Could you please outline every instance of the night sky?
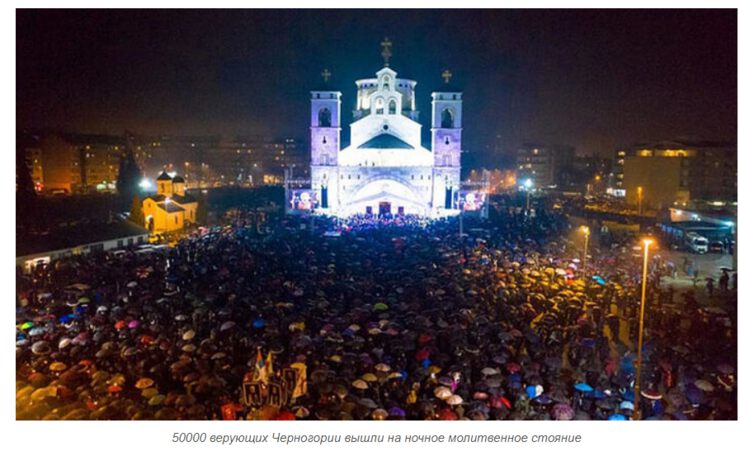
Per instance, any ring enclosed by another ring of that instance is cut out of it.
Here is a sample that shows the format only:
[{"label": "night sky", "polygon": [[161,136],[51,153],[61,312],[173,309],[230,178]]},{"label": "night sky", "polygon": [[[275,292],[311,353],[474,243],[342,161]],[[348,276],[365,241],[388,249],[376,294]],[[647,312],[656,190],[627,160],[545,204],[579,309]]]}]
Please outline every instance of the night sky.
[{"label": "night sky", "polygon": [[440,73],[447,67],[453,72],[452,84],[464,90],[463,145],[483,162],[498,159],[493,153],[494,144],[509,152],[525,141],[573,144],[578,152],[611,155],[619,145],[689,135],[709,139],[736,140],[737,108],[736,11],[547,11],[481,10],[309,11],[231,10],[209,11],[18,11],[17,16],[17,119],[19,128],[58,128],[83,132],[120,134],[126,129],[143,134],[259,134],[308,137],[309,91],[321,84],[320,71],[329,68],[333,82],[343,93],[343,134],[348,138],[356,79],[370,77],[383,66],[379,43],[387,35],[393,43],[391,66],[402,78],[417,79],[417,102],[427,143],[430,112],[430,92],[441,85]]}]

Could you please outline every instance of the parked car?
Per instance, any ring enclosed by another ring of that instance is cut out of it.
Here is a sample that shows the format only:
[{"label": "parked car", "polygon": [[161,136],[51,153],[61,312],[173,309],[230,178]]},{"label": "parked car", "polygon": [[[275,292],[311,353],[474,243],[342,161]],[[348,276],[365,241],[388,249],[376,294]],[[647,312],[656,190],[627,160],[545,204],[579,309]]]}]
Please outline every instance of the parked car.
[{"label": "parked car", "polygon": [[722,242],[718,241],[713,241],[709,243],[708,251],[712,253],[724,253],[724,246]]}]

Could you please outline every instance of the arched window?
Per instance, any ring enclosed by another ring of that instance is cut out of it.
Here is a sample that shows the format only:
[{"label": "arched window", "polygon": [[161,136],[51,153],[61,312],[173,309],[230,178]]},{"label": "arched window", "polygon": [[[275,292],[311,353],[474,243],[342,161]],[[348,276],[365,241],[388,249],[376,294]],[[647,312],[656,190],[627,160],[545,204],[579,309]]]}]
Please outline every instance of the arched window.
[{"label": "arched window", "polygon": [[330,127],[331,125],[331,114],[330,110],[326,108],[323,108],[319,111],[318,116],[319,126],[322,127]]},{"label": "arched window", "polygon": [[383,100],[379,98],[376,101],[375,115],[376,114],[383,114]]},{"label": "arched window", "polygon": [[385,76],[383,80],[383,89],[385,90],[389,90],[390,86],[390,78],[387,76]]},{"label": "arched window", "polygon": [[444,128],[453,128],[454,122],[454,116],[453,111],[449,108],[447,108],[442,111],[441,116],[441,127]]},{"label": "arched window", "polygon": [[391,100],[389,103],[388,112],[390,114],[396,114],[396,102],[395,100]]}]

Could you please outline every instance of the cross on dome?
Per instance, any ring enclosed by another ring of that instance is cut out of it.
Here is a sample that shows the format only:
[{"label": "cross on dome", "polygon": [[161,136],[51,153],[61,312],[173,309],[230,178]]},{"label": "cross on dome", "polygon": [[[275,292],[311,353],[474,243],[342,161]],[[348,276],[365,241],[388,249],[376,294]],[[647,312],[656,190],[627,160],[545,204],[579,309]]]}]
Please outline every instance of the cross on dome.
[{"label": "cross on dome", "polygon": [[452,76],[452,74],[447,68],[441,75],[444,80],[445,83],[447,84],[451,78]]},{"label": "cross on dome", "polygon": [[328,81],[331,76],[331,74],[328,69],[325,68],[321,73],[322,78],[323,78],[325,83],[328,83]]},{"label": "cross on dome", "polygon": [[381,53],[385,63],[385,67],[389,67],[389,60],[392,55],[391,51],[392,43],[388,38],[389,37],[385,37],[384,41],[383,41],[379,44],[383,47],[383,51]]}]

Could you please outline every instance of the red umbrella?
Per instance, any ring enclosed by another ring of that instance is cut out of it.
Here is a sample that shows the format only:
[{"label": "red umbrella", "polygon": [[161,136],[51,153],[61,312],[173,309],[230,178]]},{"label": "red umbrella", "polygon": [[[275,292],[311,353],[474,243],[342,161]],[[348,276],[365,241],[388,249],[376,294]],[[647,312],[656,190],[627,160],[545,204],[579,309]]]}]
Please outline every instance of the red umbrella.
[{"label": "red umbrella", "polygon": [[121,330],[125,328],[126,328],[127,324],[124,320],[119,320],[114,324],[114,328],[117,330]]},{"label": "red umbrella", "polygon": [[154,340],[154,338],[150,335],[143,335],[142,337],[141,335],[140,341],[142,344],[147,345],[151,344]]},{"label": "red umbrella", "polygon": [[123,390],[122,387],[116,384],[115,384],[108,386],[107,390],[109,394],[114,394],[119,393]]},{"label": "red umbrella", "polygon": [[418,341],[420,345],[424,345],[428,343],[432,340],[432,337],[431,336],[426,334],[423,334],[419,336]]},{"label": "red umbrella", "polygon": [[416,355],[416,360],[419,361],[423,361],[423,360],[428,358],[430,354],[430,350],[426,348],[422,348],[424,349],[419,350]]},{"label": "red umbrella", "polygon": [[439,420],[448,420],[446,421],[454,420],[458,420],[458,416],[450,409],[446,408],[447,409],[442,410],[438,415]]},{"label": "red umbrella", "polygon": [[517,363],[513,362],[511,362],[506,365],[507,370],[511,373],[513,373],[517,372],[521,370],[521,366]]},{"label": "red umbrella", "polygon": [[296,419],[295,415],[291,412],[286,410],[281,412],[276,416],[275,420],[284,421],[291,421],[296,420]]}]

